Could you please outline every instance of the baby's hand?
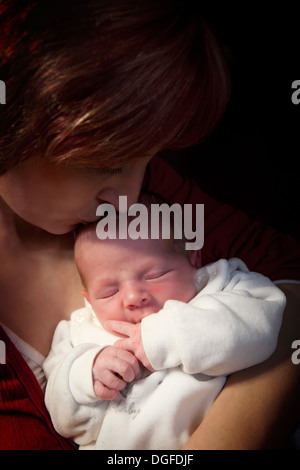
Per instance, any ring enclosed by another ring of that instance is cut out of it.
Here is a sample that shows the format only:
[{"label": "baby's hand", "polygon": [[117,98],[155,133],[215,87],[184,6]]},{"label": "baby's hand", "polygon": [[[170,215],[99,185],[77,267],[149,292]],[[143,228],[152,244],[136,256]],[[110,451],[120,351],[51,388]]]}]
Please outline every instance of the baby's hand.
[{"label": "baby's hand", "polygon": [[134,324],[127,322],[111,320],[106,321],[106,325],[110,330],[127,337],[126,339],[121,339],[114,343],[114,346],[121,349],[125,351],[129,351],[133,352],[135,356],[146,368],[152,372],[154,372],[153,368],[147,357],[143,346],[141,332],[141,323]]},{"label": "baby's hand", "polygon": [[93,382],[95,395],[104,400],[112,400],[118,396],[119,391],[124,389],[128,382],[135,380],[138,376],[140,372],[140,367],[137,359],[132,353],[114,346],[110,346],[103,349],[97,356],[93,365]]}]

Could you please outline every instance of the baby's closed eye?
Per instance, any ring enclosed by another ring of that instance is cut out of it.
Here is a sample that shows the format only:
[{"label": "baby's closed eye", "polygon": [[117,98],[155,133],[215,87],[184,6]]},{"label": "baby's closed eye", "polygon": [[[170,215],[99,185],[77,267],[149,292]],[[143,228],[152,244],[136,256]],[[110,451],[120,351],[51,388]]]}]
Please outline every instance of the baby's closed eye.
[{"label": "baby's closed eye", "polygon": [[112,297],[119,292],[119,291],[118,287],[112,287],[110,288],[102,290],[104,291],[100,291],[95,295],[96,300],[106,299]]},{"label": "baby's closed eye", "polygon": [[150,272],[145,275],[145,280],[149,281],[161,278],[167,275],[172,272],[172,270],[166,269],[164,270],[162,270]]}]

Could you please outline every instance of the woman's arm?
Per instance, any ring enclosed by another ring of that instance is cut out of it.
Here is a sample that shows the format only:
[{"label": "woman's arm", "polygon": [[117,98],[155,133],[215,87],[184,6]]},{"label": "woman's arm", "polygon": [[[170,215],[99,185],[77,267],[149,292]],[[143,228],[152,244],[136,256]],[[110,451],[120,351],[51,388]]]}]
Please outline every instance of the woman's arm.
[{"label": "woman's arm", "polygon": [[234,374],[229,379],[224,389],[201,424],[188,441],[184,449],[238,449],[242,450],[259,449],[279,449],[285,447],[295,427],[300,419],[300,365],[293,364],[291,358],[293,352],[291,345],[295,339],[300,339],[300,286],[293,284],[283,284],[279,286],[287,296],[287,305],[276,351],[266,362]]}]

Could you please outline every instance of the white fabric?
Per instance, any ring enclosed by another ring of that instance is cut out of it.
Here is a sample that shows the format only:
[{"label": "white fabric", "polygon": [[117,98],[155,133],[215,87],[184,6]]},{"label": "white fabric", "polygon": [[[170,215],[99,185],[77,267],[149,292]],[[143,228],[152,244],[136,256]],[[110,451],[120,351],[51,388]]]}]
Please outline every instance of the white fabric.
[{"label": "white fabric", "polygon": [[244,263],[238,259],[218,261],[197,271],[196,282],[199,292],[188,304],[170,299],[161,311],[142,319],[142,334],[144,347],[151,363],[157,371],[151,374],[145,370],[139,380],[129,384],[116,400],[110,401],[98,400],[93,391],[92,367],[94,360],[101,349],[119,339],[105,331],[98,322],[91,308],[83,308],[73,313],[70,322],[64,321],[59,324],[54,337],[52,350],[44,365],[48,382],[45,399],[55,427],[59,433],[77,442],[82,449],[178,449],[182,447],[207,413],[225,383],[227,374],[265,360],[271,355],[275,348],[285,305],[285,296],[270,280],[259,274],[249,272]]}]

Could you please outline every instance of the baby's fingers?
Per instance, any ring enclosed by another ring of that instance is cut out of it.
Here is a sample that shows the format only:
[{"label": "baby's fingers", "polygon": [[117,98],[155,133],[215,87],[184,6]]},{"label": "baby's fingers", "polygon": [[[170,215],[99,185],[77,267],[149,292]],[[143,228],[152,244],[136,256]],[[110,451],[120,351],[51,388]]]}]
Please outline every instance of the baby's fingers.
[{"label": "baby's fingers", "polygon": [[94,382],[94,391],[97,397],[104,400],[111,400],[115,399],[118,395],[120,393],[116,390],[113,390],[106,387],[104,384],[97,380],[97,381]]},{"label": "baby's fingers", "polygon": [[135,356],[130,352],[122,349],[116,348],[117,353],[117,357],[115,363],[114,361],[114,366],[113,370],[119,374],[126,382],[130,382],[136,379],[140,372],[140,367],[139,362]]},{"label": "baby's fingers", "polygon": [[126,386],[127,382],[131,382],[139,376],[140,368],[137,358],[130,352],[113,346],[106,347],[97,356],[93,365],[93,377],[94,391],[97,396],[102,399],[110,400],[114,399],[118,395],[118,391],[123,390]]},{"label": "baby's fingers", "polygon": [[123,390],[126,386],[127,382],[122,379],[118,372],[115,372],[107,369],[103,371],[101,378],[101,383],[108,388],[117,391]]}]

